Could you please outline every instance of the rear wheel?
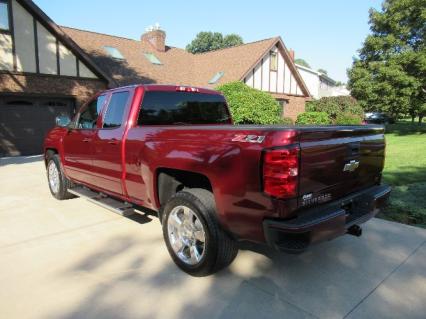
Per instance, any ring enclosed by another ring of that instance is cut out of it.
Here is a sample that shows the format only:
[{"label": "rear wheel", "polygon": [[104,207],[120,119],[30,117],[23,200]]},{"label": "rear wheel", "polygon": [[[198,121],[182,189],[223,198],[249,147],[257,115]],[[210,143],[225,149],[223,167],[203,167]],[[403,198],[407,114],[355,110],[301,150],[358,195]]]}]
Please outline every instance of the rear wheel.
[{"label": "rear wheel", "polygon": [[184,191],[179,192],[168,201],[164,207],[162,225],[164,238],[170,255],[178,267],[189,274],[195,276],[204,276],[212,274],[229,265],[237,255],[238,249],[235,241],[228,236],[220,227],[216,218],[216,212],[214,198],[212,193],[204,189],[189,189]]},{"label": "rear wheel", "polygon": [[56,199],[61,200],[68,199],[76,197],[67,191],[72,187],[72,182],[69,181],[64,175],[61,167],[59,158],[58,154],[53,154],[49,156],[47,166],[47,176],[49,187],[51,193]]}]

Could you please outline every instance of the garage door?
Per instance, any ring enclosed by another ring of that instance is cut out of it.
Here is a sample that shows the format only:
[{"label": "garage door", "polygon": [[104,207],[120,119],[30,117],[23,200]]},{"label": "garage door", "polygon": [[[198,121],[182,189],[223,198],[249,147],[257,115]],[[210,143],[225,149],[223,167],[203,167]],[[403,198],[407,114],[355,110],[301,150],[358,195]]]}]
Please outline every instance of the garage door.
[{"label": "garage door", "polygon": [[73,99],[59,98],[49,98],[17,96],[4,96],[0,98],[0,156],[8,156],[29,155],[42,154],[42,149],[43,141],[46,134],[55,124],[55,118],[59,115],[65,115],[72,116],[74,113],[74,103]]}]

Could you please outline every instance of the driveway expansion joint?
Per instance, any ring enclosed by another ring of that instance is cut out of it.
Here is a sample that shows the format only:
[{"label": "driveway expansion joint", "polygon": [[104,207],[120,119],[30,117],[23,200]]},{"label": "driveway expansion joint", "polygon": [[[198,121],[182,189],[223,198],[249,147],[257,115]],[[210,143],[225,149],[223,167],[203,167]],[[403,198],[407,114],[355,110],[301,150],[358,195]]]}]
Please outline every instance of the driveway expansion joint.
[{"label": "driveway expansion joint", "polygon": [[[306,310],[295,304],[287,300],[280,295],[279,297],[278,295],[278,299],[285,303],[290,305],[290,306],[294,307],[299,310],[313,317],[313,318],[320,319],[319,317]],[[277,296],[269,291],[258,286],[254,283],[249,280],[244,280],[246,283],[254,288],[263,292],[273,297],[277,297]]]},{"label": "driveway expansion joint", "polygon": [[18,242],[1,246],[0,245],[0,250],[5,249],[11,248],[12,247],[21,245],[35,241],[48,238],[51,237],[59,236],[65,234],[89,228],[94,227],[112,222],[123,218],[121,217],[114,217],[114,218],[107,220],[78,227],[74,228],[66,229],[62,231],[38,236],[31,238]]},{"label": "driveway expansion joint", "polygon": [[425,240],[419,244],[402,262],[398,265],[387,275],[365,296],[342,318],[345,319],[353,312],[371,295],[386,281],[398,270],[413,256],[414,256],[421,247],[426,244],[426,240]]}]

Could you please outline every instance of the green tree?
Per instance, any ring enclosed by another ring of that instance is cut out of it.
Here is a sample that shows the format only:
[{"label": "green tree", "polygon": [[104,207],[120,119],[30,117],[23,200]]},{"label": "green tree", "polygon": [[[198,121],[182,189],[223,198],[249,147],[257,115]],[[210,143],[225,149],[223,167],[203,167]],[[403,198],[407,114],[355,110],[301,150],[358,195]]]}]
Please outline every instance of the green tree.
[{"label": "green tree", "polygon": [[311,67],[304,59],[298,58],[294,60],[294,62],[299,65],[309,68],[311,68]]},{"label": "green tree", "polygon": [[236,34],[230,34],[223,37],[222,33],[216,32],[199,32],[196,36],[191,43],[186,46],[186,50],[194,54],[199,53],[206,52],[210,51],[242,44],[243,42],[242,38]]},{"label": "green tree", "polygon": [[237,34],[229,34],[223,37],[223,47],[230,47],[239,45],[243,44],[243,40],[242,37]]},{"label": "green tree", "polygon": [[226,83],[217,87],[216,89],[222,92],[226,98],[235,124],[274,124],[283,123],[283,119],[281,119],[281,108],[278,103],[270,94],[251,88],[240,81]]},{"label": "green tree", "polygon": [[323,69],[321,69],[321,68],[317,70],[318,72],[323,74],[326,75],[328,74],[327,70]]},{"label": "green tree", "polygon": [[380,11],[370,8],[369,21],[372,33],[365,40],[363,46],[359,52],[359,58],[355,59],[352,67],[348,72],[349,81],[348,85],[354,97],[358,100],[365,110],[372,111],[380,111],[388,113],[395,117],[409,113],[414,121],[415,116],[419,116],[420,123],[425,115],[426,99],[426,0],[385,0]]},{"label": "green tree", "polygon": [[187,45],[186,50],[194,54],[199,53],[205,52],[222,48],[223,42],[223,34],[216,32],[199,32],[196,37],[191,43]]},{"label": "green tree", "polygon": [[364,115],[364,111],[360,105],[353,97],[347,96],[337,96],[333,97],[324,97],[320,99],[310,101],[306,103],[306,112],[326,112],[334,124],[341,121],[337,121],[338,118],[347,117],[351,114],[354,118],[358,118],[360,123]]}]

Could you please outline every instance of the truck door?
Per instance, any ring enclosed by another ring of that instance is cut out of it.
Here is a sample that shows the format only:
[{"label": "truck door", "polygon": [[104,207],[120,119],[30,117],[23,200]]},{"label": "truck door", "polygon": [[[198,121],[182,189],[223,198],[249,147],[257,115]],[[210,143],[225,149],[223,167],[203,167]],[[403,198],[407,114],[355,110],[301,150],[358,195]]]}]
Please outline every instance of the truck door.
[{"label": "truck door", "polygon": [[75,117],[73,127],[69,129],[63,140],[64,155],[64,159],[63,163],[66,174],[71,178],[78,181],[91,184],[93,183],[92,174],[93,164],[92,160],[93,152],[93,139],[97,130],[97,124],[98,118],[106,99],[106,95],[100,95],[91,101],[80,110]]},{"label": "truck door", "polygon": [[126,121],[130,106],[130,98],[131,92],[127,90],[121,90],[112,93],[103,115],[101,122],[101,127],[95,132],[94,141],[93,172],[95,180],[94,185],[107,191],[120,195],[124,194],[122,187],[122,145],[123,137],[126,127]]}]

